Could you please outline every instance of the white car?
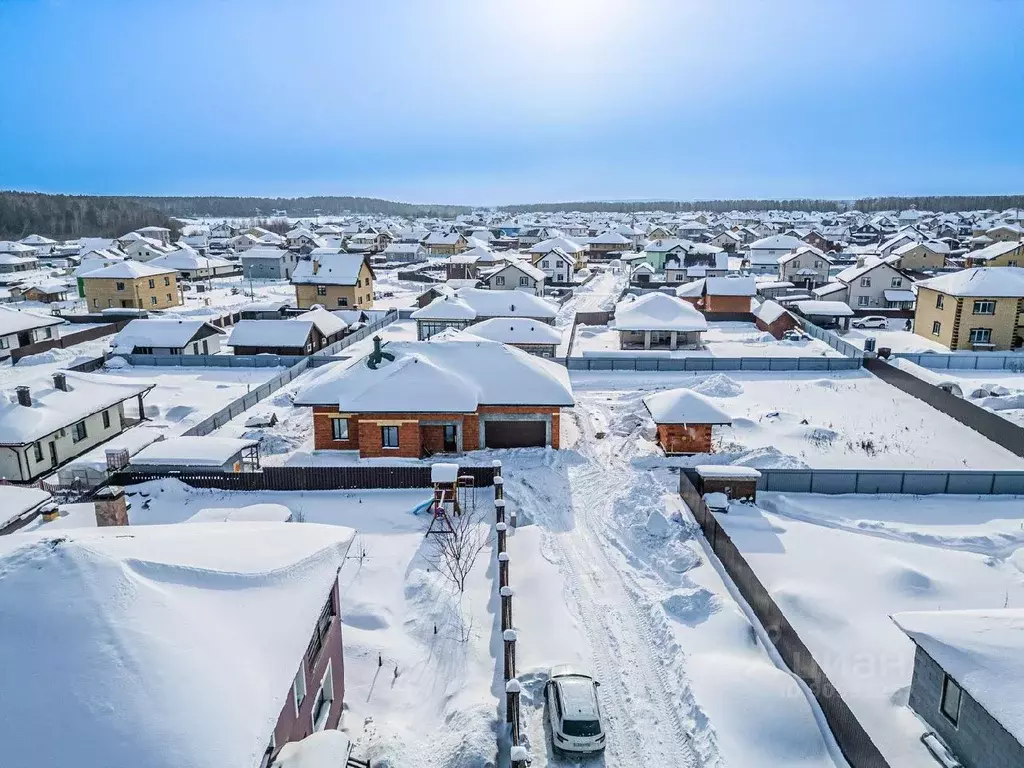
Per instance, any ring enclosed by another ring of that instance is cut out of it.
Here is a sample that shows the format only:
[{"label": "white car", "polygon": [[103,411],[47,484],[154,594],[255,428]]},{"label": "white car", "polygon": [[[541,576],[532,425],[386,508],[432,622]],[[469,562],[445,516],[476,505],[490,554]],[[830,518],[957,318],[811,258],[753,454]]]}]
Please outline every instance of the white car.
[{"label": "white car", "polygon": [[865,328],[888,329],[888,318],[881,316],[868,316],[855,319],[851,322],[852,327],[859,328]]},{"label": "white car", "polygon": [[545,688],[554,752],[559,755],[568,753],[577,754],[602,752],[605,748],[606,737],[601,720],[597,691],[600,684],[589,675],[570,665],[559,665],[552,668]]}]

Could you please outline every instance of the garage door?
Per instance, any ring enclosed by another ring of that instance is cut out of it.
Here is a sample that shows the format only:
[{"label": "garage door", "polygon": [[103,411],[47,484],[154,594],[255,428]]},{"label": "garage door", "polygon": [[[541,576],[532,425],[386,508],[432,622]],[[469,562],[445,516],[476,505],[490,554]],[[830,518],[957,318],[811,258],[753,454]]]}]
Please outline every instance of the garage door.
[{"label": "garage door", "polygon": [[545,447],[546,421],[485,421],[485,446],[490,448]]}]

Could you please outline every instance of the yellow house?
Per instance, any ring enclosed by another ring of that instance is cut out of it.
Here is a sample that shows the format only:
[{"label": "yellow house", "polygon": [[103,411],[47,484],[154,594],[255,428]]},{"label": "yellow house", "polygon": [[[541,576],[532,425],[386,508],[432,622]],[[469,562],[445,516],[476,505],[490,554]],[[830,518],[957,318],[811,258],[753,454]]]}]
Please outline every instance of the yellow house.
[{"label": "yellow house", "polygon": [[899,247],[892,252],[899,260],[892,265],[901,270],[937,270],[944,267],[946,256],[949,252],[949,246],[943,242],[937,241],[924,243],[912,242]]},{"label": "yellow house", "polygon": [[1024,343],[1024,330],[1021,315],[1024,310],[1024,269],[1009,267],[997,268],[971,268],[915,283],[918,293],[915,312],[914,330],[917,334],[946,346],[951,350],[1004,351],[1021,347]]},{"label": "yellow house", "polygon": [[468,249],[469,245],[467,239],[461,234],[457,232],[444,233],[440,232],[431,232],[424,244],[427,248],[429,253],[433,255],[452,255],[460,253]]},{"label": "yellow house", "polygon": [[173,269],[156,267],[139,262],[127,260],[88,273],[80,277],[88,311],[99,311],[110,308],[129,308],[159,310],[182,305],[176,273]]},{"label": "yellow house", "polygon": [[1024,264],[1024,241],[999,241],[982,248],[968,253],[965,257],[965,265],[969,267],[1016,267]]},{"label": "yellow house", "polygon": [[364,254],[333,252],[318,253],[314,250],[311,260],[298,262],[290,281],[295,285],[297,307],[307,309],[315,305],[322,305],[329,310],[340,309],[368,309],[373,305],[373,285],[375,276]]},{"label": "yellow house", "polygon": [[1024,239],[1024,227],[1018,224],[1008,223],[991,228],[985,231],[985,235],[994,241],[999,242],[1017,242]]}]

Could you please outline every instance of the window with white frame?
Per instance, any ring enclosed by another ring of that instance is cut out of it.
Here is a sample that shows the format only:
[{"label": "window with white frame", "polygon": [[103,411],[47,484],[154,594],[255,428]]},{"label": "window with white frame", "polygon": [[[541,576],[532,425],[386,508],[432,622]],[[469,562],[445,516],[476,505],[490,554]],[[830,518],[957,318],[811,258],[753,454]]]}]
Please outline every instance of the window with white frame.
[{"label": "window with white frame", "polygon": [[941,332],[941,321],[934,321],[932,325],[932,336],[939,336]]},{"label": "window with white frame", "polygon": [[521,276],[519,279],[519,285],[522,286],[528,286],[529,282],[529,278],[525,276]]},{"label": "window with white frame", "polygon": [[942,692],[940,703],[940,709],[942,713],[953,726],[958,727],[962,698],[962,688],[949,675],[945,675],[943,683]]},{"label": "window with white frame", "polygon": [[495,284],[499,286],[501,286],[505,285],[505,277],[500,275],[495,277]]},{"label": "window with white frame", "polygon": [[73,425],[72,430],[72,440],[76,443],[86,439],[87,435],[87,431],[85,421],[83,420]]},{"label": "window with white frame", "polygon": [[860,287],[871,287],[871,277],[862,277],[860,281]]},{"label": "window with white frame", "polygon": [[327,287],[324,285],[317,285],[316,288],[316,294],[319,296],[323,296],[327,294]]},{"label": "window with white frame", "polygon": [[332,435],[332,439],[336,441],[349,440],[349,423],[347,418],[331,418]]},{"label": "window with white frame", "polygon": [[864,307],[869,306],[869,297],[865,295],[858,296],[858,307]]},{"label": "window with white frame", "polygon": [[971,328],[969,336],[971,344],[987,344],[991,342],[992,329],[986,328]]},{"label": "window with white frame", "polygon": [[973,302],[973,314],[978,315],[994,315],[995,313],[996,302],[991,300],[977,300]]},{"label": "window with white frame", "polygon": [[399,430],[397,426],[386,426],[381,428],[382,444],[382,448],[395,449],[399,448]]},{"label": "window with white frame", "polygon": [[301,705],[305,698],[307,693],[306,676],[306,667],[304,658],[293,681],[293,689],[296,717],[298,717]]},{"label": "window with white frame", "polygon": [[893,277],[891,280],[891,288],[902,288],[902,277]]},{"label": "window with white frame", "polygon": [[943,294],[938,294],[936,298],[936,303],[935,305],[937,309],[943,309],[944,305],[944,298]]},{"label": "window with white frame", "polygon": [[328,664],[315,697],[311,713],[312,724],[314,732],[324,730],[329,718],[334,696],[332,660]]}]

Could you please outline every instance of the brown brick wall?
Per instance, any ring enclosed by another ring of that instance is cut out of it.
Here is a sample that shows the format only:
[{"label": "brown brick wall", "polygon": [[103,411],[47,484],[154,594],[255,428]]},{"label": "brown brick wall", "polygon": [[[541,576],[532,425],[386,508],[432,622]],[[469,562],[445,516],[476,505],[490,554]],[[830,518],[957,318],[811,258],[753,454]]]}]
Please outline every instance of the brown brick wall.
[{"label": "brown brick wall", "polygon": [[712,425],[674,425],[666,424],[657,426],[657,440],[666,453],[706,453],[711,452]]},{"label": "brown brick wall", "polygon": [[783,335],[786,331],[794,328],[798,325],[795,319],[787,312],[782,315],[770,324],[766,323],[760,319],[755,318],[755,324],[758,329],[764,331],[771,333],[777,339],[781,339]]},{"label": "brown brick wall", "polygon": [[751,301],[749,296],[719,296],[707,295],[704,299],[704,310],[708,312],[749,312],[751,307]]}]

